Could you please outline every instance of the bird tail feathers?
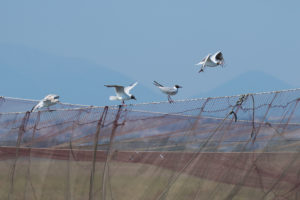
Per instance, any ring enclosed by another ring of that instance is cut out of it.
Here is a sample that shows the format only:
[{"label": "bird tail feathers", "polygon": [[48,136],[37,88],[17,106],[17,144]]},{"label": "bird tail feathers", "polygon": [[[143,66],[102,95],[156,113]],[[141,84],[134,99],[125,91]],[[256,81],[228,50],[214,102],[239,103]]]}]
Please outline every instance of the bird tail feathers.
[{"label": "bird tail feathers", "polygon": [[114,100],[118,100],[118,97],[116,96],[111,96],[110,95],[109,100],[114,101]]},{"label": "bird tail feathers", "polygon": [[153,84],[158,87],[162,87],[164,86],[160,84],[156,81],[153,81]]}]

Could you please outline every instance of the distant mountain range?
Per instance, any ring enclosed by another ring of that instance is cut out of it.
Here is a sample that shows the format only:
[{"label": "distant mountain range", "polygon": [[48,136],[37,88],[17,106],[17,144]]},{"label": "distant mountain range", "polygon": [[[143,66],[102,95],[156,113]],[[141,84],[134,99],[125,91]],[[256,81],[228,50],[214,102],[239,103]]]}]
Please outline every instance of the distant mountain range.
[{"label": "distant mountain range", "polygon": [[[0,96],[6,96],[33,99],[41,99],[46,95],[50,93],[54,93],[61,96],[61,101],[77,104],[94,105],[110,105],[117,104],[120,102],[112,102],[108,100],[109,95],[114,95],[114,89],[104,87],[104,84],[119,84],[128,85],[136,81],[117,72],[84,59],[66,57],[55,55],[35,49],[19,45],[10,45],[0,44],[0,66],[1,70],[0,81]],[[261,71],[249,71],[231,80],[208,92],[192,96],[193,98],[222,96],[269,91],[294,88],[289,84]],[[158,91],[149,89],[139,82],[138,86],[131,92],[137,97],[137,101],[130,101],[134,103],[148,102],[167,99]]]},{"label": "distant mountain range", "polygon": [[271,91],[287,89],[290,89],[294,87],[292,86],[287,83],[261,71],[249,71],[245,73],[244,73],[221,85],[209,91],[195,96],[196,98],[199,97],[208,97],[227,96],[243,94],[249,93],[253,93]]},{"label": "distant mountain range", "polygon": [[[0,96],[6,96],[33,99],[42,99],[46,94],[53,93],[60,95],[62,102],[66,102],[78,104],[95,105],[108,105],[117,104],[120,102],[112,102],[108,100],[108,97],[115,94],[114,89],[104,87],[104,84],[120,84],[129,85],[135,81],[119,73],[86,60],[82,59],[59,56],[54,55],[34,49],[18,45],[6,45],[0,44],[0,65],[1,69],[0,88]],[[151,90],[139,83],[138,85],[132,92],[140,95],[136,95],[138,101],[131,101],[132,103],[149,102],[155,94]]]}]

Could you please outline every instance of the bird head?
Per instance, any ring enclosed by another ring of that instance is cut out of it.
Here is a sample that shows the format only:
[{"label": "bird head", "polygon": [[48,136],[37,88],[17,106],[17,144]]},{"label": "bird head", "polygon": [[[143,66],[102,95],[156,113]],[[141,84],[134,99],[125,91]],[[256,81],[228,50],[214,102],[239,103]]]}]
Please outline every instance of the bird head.
[{"label": "bird head", "polygon": [[54,102],[57,103],[61,102],[59,100],[59,96],[58,98],[54,98]]},{"label": "bird head", "polygon": [[131,95],[131,99],[137,100],[136,99],[134,95]]},{"label": "bird head", "polygon": [[53,97],[54,100],[58,102],[59,100],[59,96],[57,95]]},{"label": "bird head", "polygon": [[59,96],[54,94],[49,94],[51,95],[47,95],[45,98],[45,100],[57,103],[59,102]]},{"label": "bird head", "polygon": [[219,65],[223,66],[224,64],[224,59],[223,55],[221,51],[219,51],[214,55],[218,65]]},{"label": "bird head", "polygon": [[175,88],[178,88],[176,89],[181,88],[182,88],[182,86],[176,85],[175,84]]}]

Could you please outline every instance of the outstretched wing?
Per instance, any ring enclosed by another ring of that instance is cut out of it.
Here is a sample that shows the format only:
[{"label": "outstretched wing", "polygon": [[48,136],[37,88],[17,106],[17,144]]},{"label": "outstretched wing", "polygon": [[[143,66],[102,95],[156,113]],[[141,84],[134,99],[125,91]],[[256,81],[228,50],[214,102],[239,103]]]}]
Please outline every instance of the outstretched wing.
[{"label": "outstretched wing", "polygon": [[210,57],[211,55],[212,54],[208,54],[207,56],[202,59],[199,63],[195,64],[196,65],[204,65]]},{"label": "outstretched wing", "polygon": [[117,94],[118,92],[119,94],[124,92],[124,87],[123,86],[115,85],[105,85],[103,86],[110,87],[114,87]]},{"label": "outstretched wing", "polygon": [[136,82],[132,84],[131,85],[124,88],[125,93],[129,94],[130,90],[134,88],[138,83],[139,82]]}]

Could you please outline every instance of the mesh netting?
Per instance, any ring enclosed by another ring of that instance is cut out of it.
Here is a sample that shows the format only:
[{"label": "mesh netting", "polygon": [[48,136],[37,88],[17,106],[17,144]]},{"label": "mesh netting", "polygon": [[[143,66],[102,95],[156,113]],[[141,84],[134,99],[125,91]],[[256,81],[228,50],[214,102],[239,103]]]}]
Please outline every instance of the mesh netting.
[{"label": "mesh netting", "polygon": [[50,111],[27,112],[38,102],[2,97],[0,99],[0,195],[1,199],[53,199],[57,200],[64,199],[120,199],[124,200],[143,199],[261,199],[300,199],[300,114],[299,105],[300,89],[217,98],[211,98],[177,101],[173,104],[166,102],[121,106],[97,107],[63,104],[53,106]]}]

